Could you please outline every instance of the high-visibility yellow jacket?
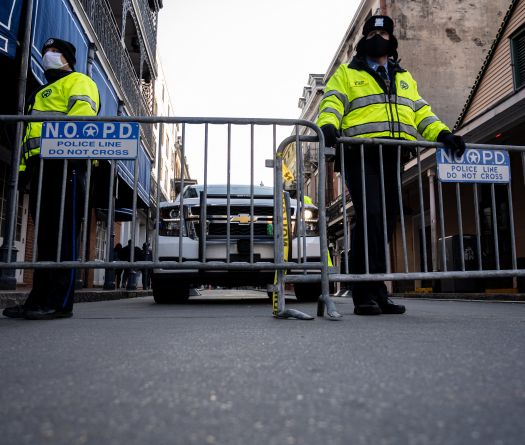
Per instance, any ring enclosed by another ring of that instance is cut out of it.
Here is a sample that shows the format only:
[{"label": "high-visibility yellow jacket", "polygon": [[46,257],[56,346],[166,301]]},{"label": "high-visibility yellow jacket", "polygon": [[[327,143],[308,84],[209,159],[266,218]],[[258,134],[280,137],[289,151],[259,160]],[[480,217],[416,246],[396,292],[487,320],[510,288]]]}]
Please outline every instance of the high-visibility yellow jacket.
[{"label": "high-visibility yellow jacket", "polygon": [[379,138],[390,138],[410,140],[416,140],[418,133],[430,141],[436,141],[440,132],[449,129],[432,111],[430,106],[419,94],[416,82],[410,73],[389,60],[390,90],[377,72],[372,70],[364,59],[355,57],[351,63],[341,65],[327,83],[324,95],[320,105],[317,125],[333,124],[345,137]]},{"label": "high-visibility yellow jacket", "polygon": [[[28,109],[28,114],[34,115],[43,114],[54,114],[57,116],[97,116],[100,106],[100,101],[98,89],[94,81],[86,75],[76,72],[72,72],[41,88],[35,95],[33,103],[29,104]],[[32,156],[39,155],[40,151],[40,140],[42,128],[42,122],[28,122],[26,129],[22,149],[22,157],[19,169],[21,171],[25,171],[27,159]]]}]

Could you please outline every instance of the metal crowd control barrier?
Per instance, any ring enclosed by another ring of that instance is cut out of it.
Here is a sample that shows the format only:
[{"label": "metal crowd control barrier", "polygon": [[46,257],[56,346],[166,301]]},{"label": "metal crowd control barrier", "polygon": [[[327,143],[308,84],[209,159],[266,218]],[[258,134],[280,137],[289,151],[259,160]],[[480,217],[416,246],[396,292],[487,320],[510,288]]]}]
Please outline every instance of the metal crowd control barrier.
[{"label": "metal crowd control barrier", "polygon": [[[283,209],[281,205],[283,193],[282,168],[282,152],[291,139],[289,138],[277,148],[276,128],[283,126],[292,129],[298,134],[301,127],[308,127],[316,136],[309,139],[319,141],[324,146],[323,135],[319,128],[308,121],[285,119],[203,118],[194,118],[127,116],[95,117],[70,117],[43,114],[36,116],[0,116],[0,122],[8,123],[47,122],[137,122],[144,125],[160,124],[162,130],[163,125],[181,124],[181,158],[185,159],[188,126],[196,126],[204,129],[204,140],[201,148],[204,160],[204,199],[206,199],[208,182],[209,131],[212,126],[222,126],[227,128],[226,146],[227,223],[226,244],[230,247],[231,235],[231,182],[232,162],[236,162],[232,157],[232,127],[250,127],[250,142],[245,145],[250,154],[251,211],[250,216],[250,261],[231,261],[228,247],[226,261],[207,261],[205,257],[200,261],[183,261],[182,243],[179,242],[178,261],[160,261],[159,253],[160,186],[157,186],[156,204],[157,208],[155,243],[152,261],[135,261],[134,247],[137,243],[137,192],[139,167],[138,160],[134,160],[133,214],[131,236],[130,261],[112,261],[113,245],[111,235],[113,225],[114,197],[113,181],[117,160],[110,160],[110,177],[107,202],[107,233],[105,258],[101,261],[87,258],[87,224],[83,224],[78,260],[65,262],[61,258],[61,244],[64,222],[62,217],[58,228],[59,240],[55,261],[37,261],[37,239],[41,216],[45,208],[45,202],[41,202],[42,192],[42,175],[45,158],[39,165],[39,172],[36,217],[34,221],[34,240],[31,261],[13,261],[11,256],[15,230],[15,212],[10,212],[7,237],[8,253],[6,262],[0,262],[0,269],[35,269],[39,268],[54,269],[147,269],[215,271],[277,271],[277,284],[272,290],[278,291],[278,311],[274,314],[279,318],[291,318],[312,319],[308,314],[285,308],[284,282],[297,282],[312,281],[321,282],[322,293],[319,297],[318,315],[323,315],[325,306],[330,319],[341,318],[328,294],[328,264],[320,259],[328,257],[324,188],[320,186],[325,183],[325,159],[320,151],[318,160],[320,193],[318,197],[319,217],[319,261],[307,261],[305,240],[297,237],[298,261],[285,261],[283,239]],[[271,161],[268,165],[274,167],[274,213],[273,217],[274,261],[257,262],[254,258],[254,232],[253,228],[254,210],[254,178],[255,129],[261,126],[273,128]],[[304,190],[300,185],[296,211],[297,233],[305,236],[305,227],[300,220],[304,213]],[[83,222],[88,221],[89,204],[87,199],[92,178],[92,162],[85,159],[87,184],[83,212]],[[65,200],[65,188],[68,160],[64,159],[60,216],[64,216]],[[184,195],[180,194],[180,228],[184,223]],[[297,142],[297,159],[302,159],[300,136],[293,136],[293,140]],[[180,177],[182,191],[185,185],[184,162],[181,162]],[[18,169],[13,167],[14,178],[12,189],[17,190]],[[157,171],[160,172],[160,142],[159,138],[157,150]],[[206,206],[200,215],[206,221]],[[299,178],[302,178],[302,167],[299,167]],[[204,224],[201,224],[201,235],[204,235]],[[285,271],[295,271],[286,277]],[[21,147],[17,147],[19,160]],[[182,228],[178,235],[181,242]],[[16,210],[16,206],[12,204],[11,209]]]},{"label": "metal crowd control barrier", "polygon": [[[349,235],[351,200],[343,196],[342,201],[344,266],[340,272],[329,276],[331,282],[383,281],[510,278],[525,277],[525,270],[518,267],[518,240],[521,254],[525,258],[525,247],[522,236],[517,237],[515,230],[524,224],[522,211],[514,212],[516,197],[524,194],[525,162],[525,146],[468,144],[465,156],[473,150],[474,158],[482,152],[508,151],[516,163],[521,156],[521,167],[512,170],[516,177],[510,179],[508,183],[480,182],[447,182],[437,181],[437,192],[435,188],[436,149],[445,147],[439,143],[382,139],[369,139],[341,137],[337,141],[342,166],[351,149],[360,151],[359,159],[363,185],[361,198],[364,203],[360,217],[364,228],[364,254],[366,269],[365,273],[350,273],[349,260]],[[372,274],[369,253],[367,203],[371,199],[380,199],[383,245],[387,271]],[[380,196],[370,196],[364,185],[366,167],[362,154],[373,144],[379,150]],[[385,196],[385,187],[396,187],[399,210],[395,245],[387,241],[387,222]],[[387,150],[395,150],[397,158],[396,184],[386,184],[383,157]],[[449,237],[457,237],[456,255],[459,251],[456,267],[451,267],[451,247],[445,243]],[[402,151],[413,150],[414,157],[406,163],[400,162]],[[411,238],[407,227],[411,215],[405,214],[408,206],[414,212]],[[345,173],[343,168],[340,176],[341,190],[345,190]],[[420,257],[418,262],[416,244],[420,246]],[[467,247],[464,242],[467,236],[472,241]],[[428,176],[428,185],[424,184],[424,173]],[[430,244],[426,229],[430,228]],[[458,177],[470,177],[468,173]],[[417,234],[421,239],[416,243]]]}]

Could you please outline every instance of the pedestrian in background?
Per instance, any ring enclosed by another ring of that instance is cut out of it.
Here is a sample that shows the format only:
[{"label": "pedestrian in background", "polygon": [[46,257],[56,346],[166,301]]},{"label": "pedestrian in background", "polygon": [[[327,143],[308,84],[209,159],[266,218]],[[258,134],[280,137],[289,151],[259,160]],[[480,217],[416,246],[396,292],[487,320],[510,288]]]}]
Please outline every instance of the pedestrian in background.
[{"label": "pedestrian in background", "polygon": [[[399,65],[397,49],[398,43],[394,35],[394,23],[390,17],[378,15],[370,18],[364,23],[363,36],[356,46],[356,54],[350,63],[341,65],[327,83],[322,101],[317,122],[323,132],[326,146],[335,146],[339,136],[367,138],[385,138],[401,140],[417,140],[418,134],[427,140],[441,142],[461,155],[465,149],[465,143],[461,137],[452,134],[448,128],[432,111],[430,106],[419,94],[416,82],[410,73]],[[364,148],[364,155],[369,268],[371,274],[386,273],[386,260],[384,248],[379,145],[367,144]],[[350,192],[355,212],[355,226],[351,232],[350,274],[362,274],[366,273],[363,212],[361,158],[360,145],[346,145],[344,155],[344,168],[346,184]],[[405,312],[405,307],[392,301],[383,282],[362,281],[353,283],[352,292],[354,304],[354,313],[358,315],[401,314]],[[382,152],[385,190],[387,237],[391,241],[399,211],[397,176],[399,157],[395,146],[384,146]],[[341,171],[339,148],[337,149],[335,171]]]},{"label": "pedestrian in background", "polygon": [[[45,113],[63,116],[97,116],[100,104],[99,94],[96,84],[87,76],[74,70],[76,59],[76,48],[69,42],[56,38],[49,38],[42,48],[42,64],[47,82],[34,93],[27,102],[27,114],[35,115]],[[21,193],[29,186],[29,211],[34,222],[37,218],[39,169],[42,161],[44,166],[40,204],[40,215],[37,245],[38,251],[37,261],[56,261],[59,230],[64,160],[56,159],[40,160],[40,140],[43,122],[29,122],[26,127],[23,142],[19,182]],[[25,304],[4,309],[3,315],[11,318],[48,319],[71,317],[74,301],[75,269],[35,269],[33,273],[33,285]],[[83,211],[85,191],[85,161],[69,161],[67,165],[63,226],[60,257],[61,261],[76,260],[78,255],[76,249]]]},{"label": "pedestrian in background", "polygon": [[[136,289],[136,269],[124,269],[122,281],[122,287],[128,289]],[[131,246],[133,240],[129,239],[127,245],[122,248],[121,253],[121,260],[127,262],[131,261]],[[143,256],[142,249],[135,245],[134,250],[134,261],[143,261]],[[135,281],[133,282],[130,281],[131,276],[133,276]]]},{"label": "pedestrian in background", "polygon": [[[144,261],[151,261],[152,259],[152,251],[149,243],[145,242],[144,241],[142,248],[142,257]],[[142,272],[142,285],[144,290],[146,290],[150,288],[150,269],[143,269]]]}]

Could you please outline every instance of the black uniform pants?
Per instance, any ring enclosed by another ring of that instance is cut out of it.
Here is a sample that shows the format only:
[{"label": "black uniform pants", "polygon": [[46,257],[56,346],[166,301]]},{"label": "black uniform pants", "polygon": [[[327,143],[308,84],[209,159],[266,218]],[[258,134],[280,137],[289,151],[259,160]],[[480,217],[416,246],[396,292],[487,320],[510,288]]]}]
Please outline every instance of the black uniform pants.
[{"label": "black uniform pants", "polygon": [[[56,261],[59,238],[59,228],[62,188],[64,160],[45,160],[44,165],[41,198],[39,228],[37,246],[38,251],[37,256],[37,261]],[[69,161],[67,176],[60,261],[74,260],[78,258],[77,243],[83,211],[85,194],[85,165],[78,161]],[[26,307],[37,307],[41,306],[58,310],[71,311],[73,307],[76,269],[35,269],[33,275],[33,286],[26,302]],[[36,155],[29,159],[27,173],[31,182],[29,197],[29,205],[30,213],[34,222],[36,221],[37,211],[38,174],[40,159]]]},{"label": "black uniform pants", "polygon": [[[382,197],[379,146],[375,145],[364,145],[364,161],[366,204],[366,224],[368,236],[368,260],[370,273],[386,273],[386,265]],[[345,147],[344,167],[346,184],[351,196],[355,213],[355,220],[351,232],[351,248],[349,262],[349,271],[353,274],[362,274],[366,273],[364,233],[365,224],[364,215],[365,204],[363,198],[361,160],[360,146]],[[388,242],[391,241],[399,211],[397,172],[398,159],[396,146],[383,146],[383,160],[384,186],[386,210],[386,230]],[[353,283],[352,292],[354,303],[358,304],[370,298],[377,299],[380,295],[386,296],[386,285],[382,282],[362,281]]]}]

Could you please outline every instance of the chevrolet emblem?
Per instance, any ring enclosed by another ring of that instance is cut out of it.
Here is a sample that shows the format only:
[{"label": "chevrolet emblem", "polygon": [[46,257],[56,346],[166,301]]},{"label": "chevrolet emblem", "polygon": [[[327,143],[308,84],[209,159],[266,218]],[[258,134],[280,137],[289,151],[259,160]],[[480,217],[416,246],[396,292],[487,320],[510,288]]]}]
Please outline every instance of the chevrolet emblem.
[{"label": "chevrolet emblem", "polygon": [[232,222],[236,222],[240,224],[248,224],[251,222],[256,222],[258,218],[254,216],[253,218],[248,214],[241,214],[236,216],[232,216],[230,220]]}]

